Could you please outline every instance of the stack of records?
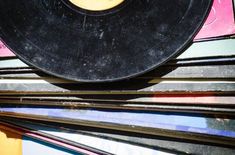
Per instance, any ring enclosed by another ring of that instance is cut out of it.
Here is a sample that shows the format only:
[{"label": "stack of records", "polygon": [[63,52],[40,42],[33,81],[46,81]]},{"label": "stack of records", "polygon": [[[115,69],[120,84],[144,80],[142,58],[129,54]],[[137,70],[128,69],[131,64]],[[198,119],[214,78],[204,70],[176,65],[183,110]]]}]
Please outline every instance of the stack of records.
[{"label": "stack of records", "polygon": [[36,0],[31,2],[24,0],[19,1],[13,0],[4,1],[0,0],[0,136],[0,145],[12,143],[8,135],[15,137],[20,140],[14,143],[15,150],[7,149],[0,154],[10,151],[15,151],[22,154],[31,154],[36,150],[31,148],[37,148],[38,152],[52,152],[49,154],[233,154],[235,143],[235,15],[234,0],[190,0],[186,1],[172,0],[153,0],[145,1],[123,0],[103,1],[87,0]]}]

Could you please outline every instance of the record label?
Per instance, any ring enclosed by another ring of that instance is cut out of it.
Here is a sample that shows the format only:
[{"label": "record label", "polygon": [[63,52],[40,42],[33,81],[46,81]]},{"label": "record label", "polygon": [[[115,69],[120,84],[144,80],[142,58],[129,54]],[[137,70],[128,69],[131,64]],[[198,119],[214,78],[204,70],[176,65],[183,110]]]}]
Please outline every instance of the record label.
[{"label": "record label", "polygon": [[122,3],[125,0],[69,0],[70,2],[78,7],[80,7],[80,8],[92,11],[102,11],[110,9],[115,7]]}]

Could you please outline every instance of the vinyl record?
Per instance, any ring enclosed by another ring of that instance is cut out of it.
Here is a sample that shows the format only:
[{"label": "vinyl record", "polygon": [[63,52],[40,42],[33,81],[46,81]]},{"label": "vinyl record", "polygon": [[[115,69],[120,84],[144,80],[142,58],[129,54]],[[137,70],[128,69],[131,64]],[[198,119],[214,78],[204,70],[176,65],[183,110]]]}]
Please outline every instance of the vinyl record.
[{"label": "vinyl record", "polygon": [[83,82],[94,82],[113,81],[132,77],[146,72],[153,69],[167,61],[188,46],[201,26],[209,11],[212,0],[110,0],[16,0],[0,0],[0,37],[7,45],[11,49],[24,61],[50,74],[72,80]]}]

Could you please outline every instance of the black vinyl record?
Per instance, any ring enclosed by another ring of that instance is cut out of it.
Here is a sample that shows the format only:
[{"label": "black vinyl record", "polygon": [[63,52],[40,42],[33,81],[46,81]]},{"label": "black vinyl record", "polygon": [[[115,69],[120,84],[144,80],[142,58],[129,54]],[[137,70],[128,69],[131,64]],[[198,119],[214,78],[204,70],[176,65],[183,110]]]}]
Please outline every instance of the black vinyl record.
[{"label": "black vinyl record", "polygon": [[68,0],[0,0],[0,37],[15,54],[24,61],[50,74],[72,80],[83,82],[95,82],[112,81],[129,78],[146,72],[153,69],[162,64],[177,54],[192,42],[193,38],[203,23],[209,12],[212,0],[125,0],[120,4],[112,8],[105,10],[91,10],[82,8]]}]

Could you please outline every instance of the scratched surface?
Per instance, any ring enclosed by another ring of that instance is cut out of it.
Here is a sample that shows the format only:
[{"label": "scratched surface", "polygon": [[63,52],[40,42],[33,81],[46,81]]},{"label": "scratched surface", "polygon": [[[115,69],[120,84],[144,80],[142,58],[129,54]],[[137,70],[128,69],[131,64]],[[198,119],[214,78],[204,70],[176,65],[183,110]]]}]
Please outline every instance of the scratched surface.
[{"label": "scratched surface", "polygon": [[[211,0],[190,0],[186,1],[170,0],[132,1],[119,12],[104,16],[92,17],[85,14],[80,14],[73,10],[68,10],[67,6],[60,1],[43,1],[35,0],[30,2],[25,0],[17,1],[9,0],[6,2],[0,2],[3,9],[0,10],[0,18],[6,22],[1,23],[1,37],[22,59],[46,72],[61,77],[77,81],[90,82],[113,81],[135,76],[148,71],[162,64],[183,50],[188,45],[192,42],[193,36],[199,28],[210,8]],[[11,17],[11,21],[7,20]]]}]

